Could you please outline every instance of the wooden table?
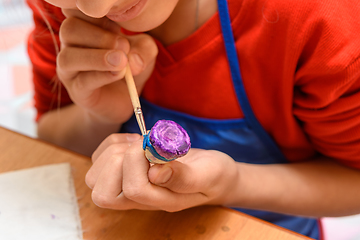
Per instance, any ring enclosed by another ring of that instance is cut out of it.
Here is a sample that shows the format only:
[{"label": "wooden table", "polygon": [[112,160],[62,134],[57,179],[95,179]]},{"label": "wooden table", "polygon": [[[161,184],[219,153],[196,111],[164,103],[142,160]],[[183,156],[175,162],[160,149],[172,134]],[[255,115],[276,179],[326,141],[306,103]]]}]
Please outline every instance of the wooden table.
[{"label": "wooden table", "polygon": [[284,229],[230,209],[216,206],[207,206],[194,208],[175,213],[170,213],[159,211],[140,211],[136,210],[126,211],[118,211],[102,209],[93,204],[91,198],[91,192],[84,182],[85,174],[92,164],[89,158],[41,141],[27,137],[0,127],[0,173],[15,170],[55,163],[69,162],[71,166],[80,209],[84,239],[89,240],[93,239],[106,240],[136,240],[184,240],[201,239],[208,240],[237,239],[246,240],[251,239],[282,240],[293,240],[310,239]]}]

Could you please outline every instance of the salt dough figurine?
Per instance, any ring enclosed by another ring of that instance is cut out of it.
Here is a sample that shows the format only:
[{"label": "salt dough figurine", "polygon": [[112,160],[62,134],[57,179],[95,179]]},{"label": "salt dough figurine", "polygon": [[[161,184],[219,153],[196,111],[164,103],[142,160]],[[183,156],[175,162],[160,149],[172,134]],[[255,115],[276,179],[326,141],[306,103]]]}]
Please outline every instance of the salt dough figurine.
[{"label": "salt dough figurine", "polygon": [[186,131],[178,124],[176,122],[169,120],[158,120],[154,125],[148,133],[149,134],[144,135],[143,148],[145,151],[145,155],[148,160],[152,163],[158,163],[162,164],[174,160],[187,154],[191,146],[190,138]]}]

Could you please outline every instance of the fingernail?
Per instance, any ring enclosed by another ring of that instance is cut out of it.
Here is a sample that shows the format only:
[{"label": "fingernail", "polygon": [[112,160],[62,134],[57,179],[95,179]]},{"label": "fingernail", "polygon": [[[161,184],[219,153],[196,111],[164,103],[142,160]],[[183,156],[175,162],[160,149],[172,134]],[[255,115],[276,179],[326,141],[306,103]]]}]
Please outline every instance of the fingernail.
[{"label": "fingernail", "polygon": [[129,61],[134,63],[141,69],[143,68],[144,64],[143,60],[142,59],[139,55],[139,54],[134,53],[129,56]]},{"label": "fingernail", "polygon": [[160,184],[163,184],[169,181],[171,177],[173,172],[172,168],[167,166],[163,166],[163,168],[159,173],[157,179],[156,177],[156,182]]},{"label": "fingernail", "polygon": [[129,142],[133,142],[137,141],[140,137],[140,135],[136,134],[127,134],[126,137]]},{"label": "fingernail", "polygon": [[110,52],[107,56],[107,59],[108,63],[114,66],[118,66],[121,62],[122,58],[122,55],[120,51],[114,51]]}]

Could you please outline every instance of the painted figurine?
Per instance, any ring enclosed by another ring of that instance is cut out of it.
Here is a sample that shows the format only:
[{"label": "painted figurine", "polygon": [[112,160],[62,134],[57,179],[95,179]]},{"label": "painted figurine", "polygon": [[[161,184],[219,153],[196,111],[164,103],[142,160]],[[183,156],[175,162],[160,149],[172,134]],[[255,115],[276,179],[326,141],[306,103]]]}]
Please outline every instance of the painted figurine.
[{"label": "painted figurine", "polygon": [[154,125],[148,133],[149,134],[144,135],[143,148],[145,151],[145,155],[148,160],[152,163],[165,163],[174,160],[187,154],[191,146],[190,138],[186,131],[178,124],[176,122],[169,120],[158,120]]}]

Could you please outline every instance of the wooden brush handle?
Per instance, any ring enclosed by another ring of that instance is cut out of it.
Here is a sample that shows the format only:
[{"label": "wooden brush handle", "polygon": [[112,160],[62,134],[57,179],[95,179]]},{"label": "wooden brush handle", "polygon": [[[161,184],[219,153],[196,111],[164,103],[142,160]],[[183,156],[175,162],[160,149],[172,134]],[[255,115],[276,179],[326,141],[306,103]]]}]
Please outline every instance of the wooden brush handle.
[{"label": "wooden brush handle", "polygon": [[134,111],[140,130],[143,136],[144,135],[147,133],[147,132],[143,115],[140,103],[139,98],[136,87],[131,71],[129,64],[127,64],[126,68],[125,77],[130,97]]},{"label": "wooden brush handle", "polygon": [[141,108],[139,98],[134,80],[132,74],[129,64],[127,64],[126,69],[125,78],[127,85],[129,93],[134,110],[134,111],[139,108]]}]

